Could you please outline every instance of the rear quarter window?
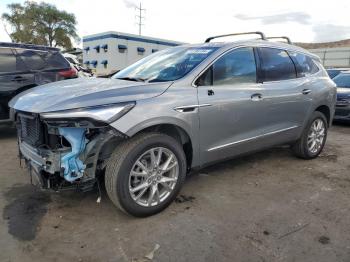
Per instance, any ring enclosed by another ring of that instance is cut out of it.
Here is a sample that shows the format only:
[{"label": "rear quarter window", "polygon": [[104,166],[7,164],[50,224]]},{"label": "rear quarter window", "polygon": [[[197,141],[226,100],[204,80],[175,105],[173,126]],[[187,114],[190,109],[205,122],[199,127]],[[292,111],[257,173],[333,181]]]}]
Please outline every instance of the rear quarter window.
[{"label": "rear quarter window", "polygon": [[319,71],[319,69],[311,57],[308,56],[300,53],[294,52],[289,52],[290,55],[294,62],[296,66],[297,72],[297,77],[305,77],[314,74]]},{"label": "rear quarter window", "polygon": [[48,65],[48,68],[51,69],[56,69],[69,68],[70,66],[68,61],[58,52],[52,52],[54,53],[48,52],[45,58],[45,59]]},{"label": "rear quarter window", "polygon": [[293,79],[296,78],[296,72],[294,64],[292,60],[286,51],[281,49],[273,48],[268,48],[262,47],[264,48],[258,48],[259,55],[261,62],[261,79],[263,82],[274,81]]}]

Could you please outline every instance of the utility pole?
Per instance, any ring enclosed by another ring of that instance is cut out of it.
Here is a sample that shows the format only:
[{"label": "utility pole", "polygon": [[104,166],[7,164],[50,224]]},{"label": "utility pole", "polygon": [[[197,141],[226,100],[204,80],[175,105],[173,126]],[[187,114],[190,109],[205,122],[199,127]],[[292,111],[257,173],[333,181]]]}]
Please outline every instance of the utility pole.
[{"label": "utility pole", "polygon": [[141,35],[142,27],[143,26],[145,25],[142,23],[144,18],[146,18],[141,14],[147,9],[143,9],[140,1],[139,7],[136,7],[136,8],[138,15],[136,15],[136,16],[138,20],[137,24],[139,28],[139,35]]}]

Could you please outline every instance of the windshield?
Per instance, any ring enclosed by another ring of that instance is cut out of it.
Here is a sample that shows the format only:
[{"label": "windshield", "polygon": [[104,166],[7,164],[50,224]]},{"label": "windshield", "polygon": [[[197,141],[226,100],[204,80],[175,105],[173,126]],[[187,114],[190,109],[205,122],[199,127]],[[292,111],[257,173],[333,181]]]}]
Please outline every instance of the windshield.
[{"label": "windshield", "polygon": [[333,80],[336,84],[339,88],[340,87],[350,88],[350,74],[344,74],[342,73],[340,74],[333,79]]},{"label": "windshield", "polygon": [[219,48],[216,47],[174,47],[153,54],[137,62],[114,75],[112,78],[117,79],[121,79],[135,81],[162,82],[176,80],[182,78],[197,66],[213,52]]}]

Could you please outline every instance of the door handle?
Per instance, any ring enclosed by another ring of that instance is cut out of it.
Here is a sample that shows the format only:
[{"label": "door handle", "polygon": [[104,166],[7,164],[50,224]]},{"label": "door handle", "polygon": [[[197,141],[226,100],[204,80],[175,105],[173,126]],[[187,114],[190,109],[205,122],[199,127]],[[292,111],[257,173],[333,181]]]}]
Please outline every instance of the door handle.
[{"label": "door handle", "polygon": [[251,100],[254,101],[261,101],[263,98],[262,94],[258,93],[251,95]]},{"label": "door handle", "polygon": [[209,89],[211,90],[208,90],[208,96],[211,96],[215,94],[213,90]]},{"label": "door handle", "polygon": [[302,94],[306,95],[307,94],[311,93],[311,90],[309,89],[303,89],[302,92]]},{"label": "door handle", "polygon": [[10,80],[14,82],[20,82],[25,81],[28,79],[21,77],[14,77],[14,78]]}]

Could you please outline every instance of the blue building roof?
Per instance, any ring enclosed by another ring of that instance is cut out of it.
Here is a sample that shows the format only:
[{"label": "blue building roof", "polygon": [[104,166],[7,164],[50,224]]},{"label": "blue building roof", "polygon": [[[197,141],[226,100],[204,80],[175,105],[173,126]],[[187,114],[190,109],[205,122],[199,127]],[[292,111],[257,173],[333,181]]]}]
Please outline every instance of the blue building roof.
[{"label": "blue building roof", "polygon": [[123,34],[115,33],[108,32],[108,33],[102,35],[96,36],[92,36],[83,38],[83,42],[86,42],[99,40],[111,38],[128,40],[133,41],[135,41],[147,43],[157,44],[169,46],[177,46],[181,44],[179,43],[171,42],[164,40],[160,40],[145,38],[141,36],[135,36]]}]

